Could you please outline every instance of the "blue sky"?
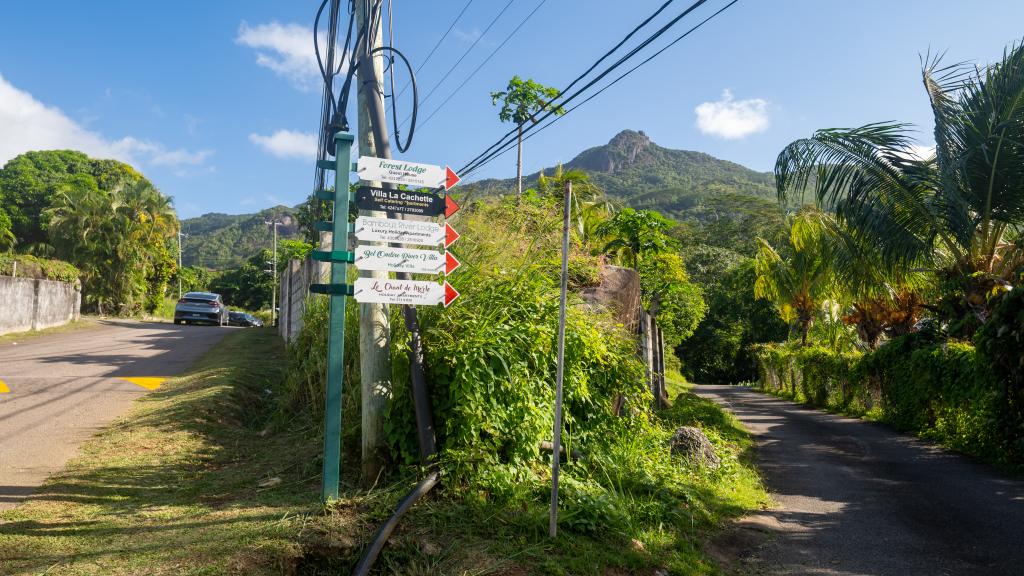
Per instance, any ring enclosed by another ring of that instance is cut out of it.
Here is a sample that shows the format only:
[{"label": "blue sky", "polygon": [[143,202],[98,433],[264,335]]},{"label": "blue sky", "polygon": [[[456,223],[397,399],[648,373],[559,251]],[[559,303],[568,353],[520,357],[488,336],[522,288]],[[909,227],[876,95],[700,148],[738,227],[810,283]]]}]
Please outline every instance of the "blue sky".
[{"label": "blue sky", "polygon": [[[297,205],[311,191],[314,153],[309,143],[318,126],[320,99],[309,31],[318,1],[291,1],[59,2],[5,4],[0,45],[0,163],[28,149],[77,148],[96,156],[121,158],[140,168],[163,192],[172,195],[182,218],[209,212],[244,213],[279,204]],[[769,170],[783,145],[820,127],[851,126],[879,120],[900,120],[920,125],[921,146],[931,145],[929,110],[920,82],[919,53],[946,49],[948,62],[966,60],[983,63],[996,59],[1008,43],[1024,35],[1024,1],[990,0],[980,3],[949,0],[869,0],[850,2],[815,0],[741,0],[735,6],[637,72],[527,143],[525,158],[527,172],[568,160],[585,148],[603,143],[623,128],[640,129],[662,146],[703,151],[760,170]],[[487,33],[480,36],[507,0],[475,0],[418,76],[424,95],[479,36],[478,43],[440,88],[420,106],[426,117],[540,4],[532,18],[417,134],[407,160],[460,166],[506,131],[488,97],[514,74],[562,87],[664,0],[515,0]],[[393,0],[395,43],[418,66],[467,0]],[[514,173],[514,153],[489,164],[478,176],[508,177]],[[724,4],[725,0],[712,0],[665,37],[671,38]],[[681,1],[666,10],[666,20],[690,3]]]}]

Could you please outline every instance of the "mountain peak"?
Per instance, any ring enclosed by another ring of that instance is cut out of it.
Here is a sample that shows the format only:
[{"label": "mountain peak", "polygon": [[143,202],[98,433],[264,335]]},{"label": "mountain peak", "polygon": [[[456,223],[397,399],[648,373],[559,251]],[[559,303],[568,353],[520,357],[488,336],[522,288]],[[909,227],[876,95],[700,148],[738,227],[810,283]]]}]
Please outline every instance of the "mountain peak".
[{"label": "mountain peak", "polygon": [[658,148],[643,131],[627,130],[618,133],[609,141],[607,145],[591,148],[581,153],[569,163],[570,167],[580,168],[594,172],[617,173],[633,165],[650,163],[654,158],[654,151]]}]

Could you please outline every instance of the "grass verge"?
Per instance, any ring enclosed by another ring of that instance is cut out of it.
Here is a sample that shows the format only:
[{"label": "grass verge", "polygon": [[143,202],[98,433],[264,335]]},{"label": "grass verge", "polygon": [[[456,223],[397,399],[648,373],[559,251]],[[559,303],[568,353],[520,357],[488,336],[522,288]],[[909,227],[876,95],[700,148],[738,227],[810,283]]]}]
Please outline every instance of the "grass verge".
[{"label": "grass verge", "polygon": [[[140,399],[132,412],[86,443],[77,458],[22,506],[0,514],[0,575],[348,574],[375,530],[413,483],[412,477],[366,491],[348,488],[342,500],[326,509],[319,505],[319,431],[313,422],[292,421],[274,429],[275,400],[283,375],[283,345],[269,328],[234,332],[182,376],[168,381],[161,389]],[[737,422],[712,403],[681,391],[672,406],[657,416],[670,425],[694,424],[703,428],[727,463],[717,473],[680,465],[679,471],[689,495],[663,523],[646,523],[626,538],[597,531],[585,534],[564,529],[556,542],[546,538],[546,506],[536,503],[511,511],[479,499],[457,498],[442,490],[427,497],[407,516],[377,563],[378,574],[652,574],[660,568],[668,574],[714,574],[717,570],[702,551],[700,542],[725,520],[765,505],[768,500],[749,461],[750,440]]]}]

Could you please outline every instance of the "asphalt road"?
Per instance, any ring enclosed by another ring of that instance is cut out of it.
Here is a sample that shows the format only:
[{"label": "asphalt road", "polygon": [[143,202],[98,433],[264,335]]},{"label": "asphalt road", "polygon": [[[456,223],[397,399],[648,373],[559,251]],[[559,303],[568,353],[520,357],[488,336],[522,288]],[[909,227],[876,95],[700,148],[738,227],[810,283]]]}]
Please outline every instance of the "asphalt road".
[{"label": "asphalt road", "polygon": [[855,575],[936,576],[949,575],[1024,576],[1024,481],[1013,480],[989,468],[879,425],[818,412],[738,386],[697,386],[694,391],[727,407],[756,435],[758,462],[777,506],[771,510],[739,521],[737,530],[769,534],[761,539],[727,534],[716,545],[724,550],[734,571],[742,574],[851,576]]},{"label": "asphalt road", "polygon": [[17,344],[0,343],[0,379],[10,391],[0,394],[0,510],[13,507],[28,496],[51,474],[61,469],[76,453],[79,445],[96,431],[126,411],[133,400],[149,390],[121,378],[156,378],[176,375],[187,369],[196,359],[228,333],[231,329],[211,326],[176,326],[172,324],[125,321],[102,321],[99,326],[65,333],[30,337]]}]

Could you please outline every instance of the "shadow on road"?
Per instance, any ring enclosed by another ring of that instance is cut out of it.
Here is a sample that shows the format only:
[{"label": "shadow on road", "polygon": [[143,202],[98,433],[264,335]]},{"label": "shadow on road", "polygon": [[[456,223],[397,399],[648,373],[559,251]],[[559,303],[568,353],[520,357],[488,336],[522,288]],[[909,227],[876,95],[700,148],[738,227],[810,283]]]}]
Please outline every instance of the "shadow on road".
[{"label": "shadow on road", "polygon": [[745,538],[726,533],[717,546],[734,549],[726,551],[736,565],[768,575],[911,575],[972,574],[996,576],[1024,575],[1024,483],[1004,476],[990,468],[875,424],[823,413],[741,387],[699,385],[694,391],[727,407],[757,436],[757,462],[778,506],[774,509],[739,522],[737,529],[767,533],[769,538]]}]

